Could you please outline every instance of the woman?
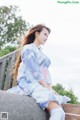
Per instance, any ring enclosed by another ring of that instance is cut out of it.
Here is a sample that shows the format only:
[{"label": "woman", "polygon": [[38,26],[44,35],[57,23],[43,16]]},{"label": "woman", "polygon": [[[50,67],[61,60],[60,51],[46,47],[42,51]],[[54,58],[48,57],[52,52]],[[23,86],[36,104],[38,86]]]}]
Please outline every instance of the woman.
[{"label": "woman", "polygon": [[69,97],[65,96],[58,95],[53,89],[52,91],[51,84],[50,75],[48,69],[48,68],[51,63],[49,59],[40,49],[40,45],[44,45],[47,40],[50,33],[50,29],[47,27],[41,24],[39,24],[30,29],[28,33],[25,37],[22,43],[22,47],[21,52],[18,58],[15,66],[14,75],[15,79],[17,79],[18,86],[12,88],[8,90],[7,91],[7,92],[17,94],[24,95],[28,95],[35,99],[36,101],[43,110],[46,109],[50,112],[50,120],[65,120],[65,114],[62,108],[61,109],[61,104],[64,103],[68,102],[70,99]]}]

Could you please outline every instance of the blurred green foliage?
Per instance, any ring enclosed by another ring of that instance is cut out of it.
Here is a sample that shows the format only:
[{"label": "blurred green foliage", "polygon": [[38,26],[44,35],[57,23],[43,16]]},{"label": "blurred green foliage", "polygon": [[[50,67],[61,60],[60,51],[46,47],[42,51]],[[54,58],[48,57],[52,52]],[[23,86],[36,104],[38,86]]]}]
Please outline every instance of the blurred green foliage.
[{"label": "blurred green foliage", "polygon": [[5,49],[0,50],[0,57],[1,57],[17,49],[16,47],[8,46],[4,48]]},{"label": "blurred green foliage", "polygon": [[71,90],[65,90],[65,88],[63,88],[63,86],[59,84],[54,85],[56,86],[52,86],[53,90],[55,90],[58,94],[63,95],[65,95],[71,98],[71,101],[68,103],[76,104],[80,104],[80,101],[79,103],[78,99],[74,94],[71,88]]},{"label": "blurred green foliage", "polygon": [[19,38],[20,40],[25,33],[26,35],[27,30],[33,25],[30,25],[28,21],[27,23],[22,17],[20,14],[20,10],[18,6],[0,6],[0,49],[3,49],[4,45],[8,43],[13,43],[14,45],[15,41],[17,43]]}]

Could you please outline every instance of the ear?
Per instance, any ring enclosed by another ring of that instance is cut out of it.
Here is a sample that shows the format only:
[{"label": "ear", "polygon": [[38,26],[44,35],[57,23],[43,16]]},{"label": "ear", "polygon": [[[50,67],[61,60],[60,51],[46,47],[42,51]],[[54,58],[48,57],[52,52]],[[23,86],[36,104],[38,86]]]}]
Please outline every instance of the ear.
[{"label": "ear", "polygon": [[39,34],[39,32],[37,30],[35,33],[36,38]]}]

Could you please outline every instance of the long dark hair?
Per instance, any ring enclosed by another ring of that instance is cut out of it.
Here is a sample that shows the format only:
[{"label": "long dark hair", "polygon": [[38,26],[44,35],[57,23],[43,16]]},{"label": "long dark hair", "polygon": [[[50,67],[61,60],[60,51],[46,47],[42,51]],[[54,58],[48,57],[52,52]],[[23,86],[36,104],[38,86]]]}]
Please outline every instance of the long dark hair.
[{"label": "long dark hair", "polygon": [[[22,47],[27,44],[33,43],[35,39],[35,32],[41,32],[43,28],[46,28],[50,34],[51,31],[50,28],[46,27],[45,25],[39,24],[35,26],[30,29],[27,34],[22,41],[21,46]],[[20,50],[15,64],[15,65],[13,73],[14,77],[13,75],[14,80],[16,80],[18,72],[18,68],[20,64],[21,60],[21,52]]]}]

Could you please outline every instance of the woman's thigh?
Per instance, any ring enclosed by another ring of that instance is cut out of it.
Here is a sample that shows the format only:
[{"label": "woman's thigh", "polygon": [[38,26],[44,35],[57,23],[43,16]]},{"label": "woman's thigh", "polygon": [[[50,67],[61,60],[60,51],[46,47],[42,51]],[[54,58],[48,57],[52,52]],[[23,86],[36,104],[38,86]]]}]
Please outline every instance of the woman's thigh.
[{"label": "woman's thigh", "polygon": [[62,106],[56,103],[58,102],[52,101],[51,101],[47,104],[49,105],[45,108],[49,111],[52,110],[52,109],[61,107]]}]

